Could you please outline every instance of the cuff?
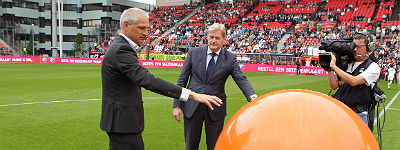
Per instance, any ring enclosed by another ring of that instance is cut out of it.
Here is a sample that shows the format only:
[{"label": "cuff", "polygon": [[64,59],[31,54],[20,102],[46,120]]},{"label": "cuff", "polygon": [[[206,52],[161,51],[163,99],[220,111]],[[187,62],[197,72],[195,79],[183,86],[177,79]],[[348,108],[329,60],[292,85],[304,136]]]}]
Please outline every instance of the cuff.
[{"label": "cuff", "polygon": [[251,95],[246,99],[250,102],[252,98],[255,98],[259,97],[255,94]]},{"label": "cuff", "polygon": [[184,88],[182,88],[182,92],[180,96],[179,100],[183,101],[187,101],[189,97],[189,95],[191,92],[191,90]]}]

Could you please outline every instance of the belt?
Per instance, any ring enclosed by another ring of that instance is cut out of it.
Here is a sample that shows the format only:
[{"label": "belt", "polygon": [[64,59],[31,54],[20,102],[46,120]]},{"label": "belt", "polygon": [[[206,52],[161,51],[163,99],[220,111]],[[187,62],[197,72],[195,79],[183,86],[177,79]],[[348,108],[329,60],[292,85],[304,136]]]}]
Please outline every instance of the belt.
[{"label": "belt", "polygon": [[368,111],[368,109],[369,105],[367,104],[361,104],[363,105],[359,105],[349,106],[351,109],[357,113],[361,113],[367,111]]}]

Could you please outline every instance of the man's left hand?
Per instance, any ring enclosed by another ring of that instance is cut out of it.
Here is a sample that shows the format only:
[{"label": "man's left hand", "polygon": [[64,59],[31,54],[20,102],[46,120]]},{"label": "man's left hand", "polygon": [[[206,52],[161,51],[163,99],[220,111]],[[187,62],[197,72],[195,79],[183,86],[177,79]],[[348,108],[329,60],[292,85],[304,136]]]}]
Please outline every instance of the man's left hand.
[{"label": "man's left hand", "polygon": [[335,56],[331,51],[330,55],[331,53],[331,57],[330,68],[334,68],[332,67],[336,66],[336,57]]}]

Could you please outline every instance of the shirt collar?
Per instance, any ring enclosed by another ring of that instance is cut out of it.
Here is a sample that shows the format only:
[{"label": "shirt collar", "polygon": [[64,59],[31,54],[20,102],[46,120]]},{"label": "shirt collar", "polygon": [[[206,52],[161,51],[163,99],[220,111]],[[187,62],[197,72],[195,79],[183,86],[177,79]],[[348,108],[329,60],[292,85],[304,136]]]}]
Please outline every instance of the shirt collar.
[{"label": "shirt collar", "polygon": [[[213,53],[209,47],[208,46],[207,55]],[[220,51],[221,53],[221,48],[216,52],[217,56],[219,56]]]},{"label": "shirt collar", "polygon": [[122,33],[119,33],[119,35],[123,36],[128,42],[135,51],[136,51],[136,50],[138,47],[139,46],[130,39]]}]

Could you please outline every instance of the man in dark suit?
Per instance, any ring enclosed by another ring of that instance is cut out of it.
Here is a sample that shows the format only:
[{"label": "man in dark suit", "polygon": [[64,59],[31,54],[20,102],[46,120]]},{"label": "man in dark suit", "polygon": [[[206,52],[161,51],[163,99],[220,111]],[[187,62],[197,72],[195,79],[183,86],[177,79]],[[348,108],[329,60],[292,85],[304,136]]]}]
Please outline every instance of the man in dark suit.
[{"label": "man in dark suit", "polygon": [[296,63],[296,70],[297,74],[301,74],[300,67],[301,69],[301,65],[300,60],[297,60]]},{"label": "man in dark suit", "polygon": [[204,47],[194,48],[190,50],[186,58],[177,83],[179,86],[186,87],[196,92],[206,94],[215,95],[223,100],[222,106],[211,111],[204,105],[189,99],[188,101],[184,102],[174,99],[173,107],[174,107],[173,115],[179,123],[182,119],[182,109],[184,114],[184,130],[186,145],[186,150],[198,149],[201,136],[203,122],[205,122],[205,126],[207,147],[210,150],[214,149],[218,137],[223,128],[224,123],[224,119],[226,115],[226,96],[224,88],[228,76],[231,75],[236,83],[250,102],[251,101],[258,97],[257,96],[249,82],[242,73],[237,61],[236,55],[228,51],[222,47],[226,39],[226,31],[224,25],[223,25],[217,23],[210,26],[207,34],[208,46]]},{"label": "man in dark suit", "polygon": [[144,117],[142,96],[141,91],[141,87],[159,94],[185,101],[189,98],[202,103],[213,109],[211,103],[220,107],[222,100],[216,97],[202,94],[198,94],[189,90],[165,81],[150,74],[147,69],[143,67],[139,64],[137,54],[135,50],[138,46],[138,44],[142,44],[148,34],[148,30],[150,27],[148,14],[142,10],[137,8],[126,9],[122,14],[120,22],[122,31],[110,46],[104,57],[102,65],[102,86],[103,90],[101,119],[100,126],[108,135],[110,140],[109,144],[110,148],[114,150],[121,149],[125,150],[136,149],[144,149],[144,146],[141,133],[144,131]]}]

